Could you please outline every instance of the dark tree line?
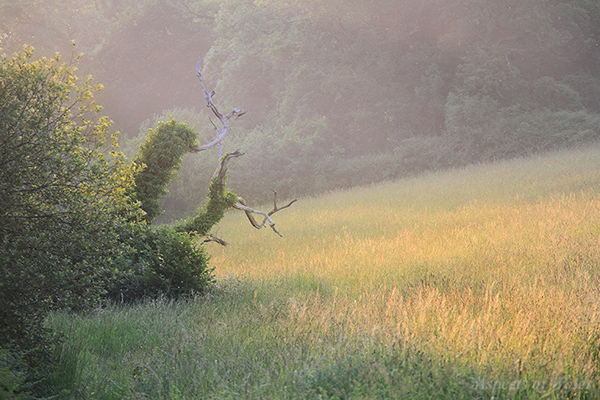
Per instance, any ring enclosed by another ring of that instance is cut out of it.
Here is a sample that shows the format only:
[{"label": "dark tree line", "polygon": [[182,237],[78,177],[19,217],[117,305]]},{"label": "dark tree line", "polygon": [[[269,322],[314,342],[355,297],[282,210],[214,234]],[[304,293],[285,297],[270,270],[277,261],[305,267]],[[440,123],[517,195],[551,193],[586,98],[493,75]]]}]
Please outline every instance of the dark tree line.
[{"label": "dark tree line", "polygon": [[[231,1],[222,3],[213,28],[215,39],[207,55],[207,71],[220,76],[217,89],[254,111],[235,131],[229,146],[245,148],[249,156],[239,162],[241,172],[231,176],[231,188],[251,191],[251,198],[266,200],[262,195],[271,187],[286,195],[307,194],[399,177],[428,170],[525,155],[587,143],[598,139],[600,104],[600,4],[593,1],[392,1],[319,2]],[[166,205],[185,210],[193,196],[175,182]],[[195,110],[171,110],[195,121]],[[199,170],[199,161],[191,161],[185,171]],[[258,178],[243,173],[254,168],[263,172]]]}]

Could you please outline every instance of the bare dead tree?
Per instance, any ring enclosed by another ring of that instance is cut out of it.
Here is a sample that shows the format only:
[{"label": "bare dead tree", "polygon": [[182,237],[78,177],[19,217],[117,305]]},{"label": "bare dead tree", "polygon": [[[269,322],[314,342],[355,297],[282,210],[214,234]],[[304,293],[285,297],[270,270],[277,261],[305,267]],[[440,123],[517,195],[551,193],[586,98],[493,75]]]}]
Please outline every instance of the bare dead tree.
[{"label": "bare dead tree", "polygon": [[[189,147],[191,152],[196,152],[204,151],[219,145],[219,167],[215,173],[218,183],[224,185],[229,162],[232,158],[236,158],[245,155],[239,149],[222,157],[222,143],[229,130],[229,122],[232,118],[237,119],[245,114],[247,110],[241,110],[236,108],[226,115],[221,113],[213,103],[214,90],[210,92],[206,91],[201,71],[201,59],[199,59],[196,70],[197,77],[199,78],[203,94],[207,102],[207,107],[211,109],[213,113],[218,119],[221,125],[219,128],[210,118],[210,120],[216,132],[216,138],[206,145],[194,147]],[[275,226],[275,223],[271,217],[274,213],[289,207],[299,199],[295,199],[281,207],[277,207],[277,192],[273,190],[274,194],[274,208],[269,213],[254,209],[248,206],[243,198],[238,196],[238,202],[233,205],[234,208],[245,212],[252,226],[257,229],[261,229],[268,222],[273,231],[281,237],[283,236]],[[205,241],[213,241],[225,245],[227,244],[213,235],[207,235],[208,239]],[[254,218],[253,214],[258,214],[263,216],[263,221],[259,224]]]},{"label": "bare dead tree", "polygon": [[229,114],[225,115],[220,112],[214,104],[212,98],[215,94],[214,90],[210,92],[206,91],[201,73],[201,59],[199,59],[196,70],[196,73],[200,81],[203,94],[207,102],[207,107],[210,108],[221,123],[221,128],[217,127],[211,118],[210,120],[214,128],[217,133],[217,137],[212,141],[204,146],[190,147],[190,152],[198,152],[212,148],[218,144],[220,147],[219,160],[222,154],[221,148],[222,142],[229,130],[229,121],[232,117],[235,119],[245,114],[245,110],[236,109],[232,110]]}]

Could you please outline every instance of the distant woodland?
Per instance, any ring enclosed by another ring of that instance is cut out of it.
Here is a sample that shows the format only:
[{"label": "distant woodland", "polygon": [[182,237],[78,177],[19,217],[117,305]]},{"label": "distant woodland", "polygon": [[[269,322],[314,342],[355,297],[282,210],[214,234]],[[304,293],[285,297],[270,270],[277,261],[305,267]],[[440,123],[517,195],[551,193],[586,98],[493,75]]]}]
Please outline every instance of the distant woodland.
[{"label": "distant woodland", "polygon": [[[134,154],[149,129],[170,116],[195,125],[204,144],[214,133],[195,72],[198,57],[202,59],[204,76],[224,110],[239,107],[249,111],[236,125],[224,145],[228,152],[239,148],[247,154],[230,166],[229,187],[255,202],[268,200],[272,189],[282,196],[298,196],[410,175],[423,171],[532,154],[548,150],[585,144],[600,137],[600,2],[593,0],[208,0],[4,0],[0,2],[0,45],[4,54],[17,52],[26,44],[35,46],[37,55],[72,54],[72,41],[76,42],[75,51],[85,53],[78,66],[78,76],[90,75],[105,88],[97,97],[105,115],[114,121],[111,129],[121,131],[121,146],[126,154]],[[186,156],[179,180],[172,183],[164,205],[167,218],[189,215],[203,200],[210,177],[217,166],[217,157],[213,154]]]}]

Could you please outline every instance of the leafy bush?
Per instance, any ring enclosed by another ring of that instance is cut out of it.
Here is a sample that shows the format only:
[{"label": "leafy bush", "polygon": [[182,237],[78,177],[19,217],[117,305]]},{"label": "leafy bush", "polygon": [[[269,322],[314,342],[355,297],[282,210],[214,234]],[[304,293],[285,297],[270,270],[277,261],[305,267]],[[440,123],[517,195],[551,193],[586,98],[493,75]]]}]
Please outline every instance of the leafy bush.
[{"label": "leafy bush", "polygon": [[25,399],[30,394],[27,392],[23,392],[21,389],[25,383],[26,377],[26,369],[21,358],[10,352],[4,349],[0,349],[0,399]]},{"label": "leafy bush", "polygon": [[177,232],[172,228],[163,226],[154,228],[146,225],[137,224],[130,226],[126,233],[121,235],[122,252],[114,263],[116,276],[108,292],[108,297],[122,302],[137,300],[145,298],[156,298],[162,295],[175,298],[195,293],[202,293],[213,280],[212,271],[207,265],[208,257],[203,248],[195,246],[188,234]]},{"label": "leafy bush", "polygon": [[[33,60],[33,50],[27,47],[22,53],[9,57],[1,56],[0,83],[0,335],[0,395],[18,397],[23,393],[23,379],[38,380],[33,392],[51,395],[55,389],[44,387],[56,340],[44,326],[47,313],[53,310],[81,311],[100,305],[109,296],[130,300],[161,295],[176,297],[204,290],[212,280],[205,252],[193,245],[189,236],[172,228],[151,228],[143,219],[143,212],[137,200],[143,200],[149,220],[161,210],[157,200],[164,191],[164,185],[174,176],[183,154],[195,141],[197,135],[194,130],[173,120],[159,126],[149,137],[156,139],[143,146],[137,165],[127,164],[122,154],[108,151],[107,145],[110,120],[97,117],[102,108],[94,103],[93,92],[100,89],[88,80],[78,86],[74,65],[78,57],[65,66],[60,58]],[[23,374],[4,360],[23,360]]]},{"label": "leafy bush", "polygon": [[33,50],[27,47],[21,54],[1,57],[0,80],[0,302],[0,327],[1,347],[25,350],[27,362],[34,366],[45,361],[48,350],[42,322],[46,312],[59,308],[77,310],[92,306],[100,301],[118,237],[116,229],[124,217],[135,221],[137,213],[125,193],[132,179],[132,171],[119,154],[107,154],[103,148],[108,139],[109,120],[96,117],[101,108],[94,103],[93,92],[100,89],[88,80],[78,86],[73,64],[78,58],[65,65],[60,58],[33,60]]}]

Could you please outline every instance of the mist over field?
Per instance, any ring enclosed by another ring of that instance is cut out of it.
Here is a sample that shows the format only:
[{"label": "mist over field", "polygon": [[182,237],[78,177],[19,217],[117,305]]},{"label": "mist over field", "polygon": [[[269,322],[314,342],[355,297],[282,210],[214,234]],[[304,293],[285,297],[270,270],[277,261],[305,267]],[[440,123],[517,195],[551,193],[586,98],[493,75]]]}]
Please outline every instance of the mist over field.
[{"label": "mist over field", "polygon": [[[228,185],[251,202],[268,200],[272,189],[288,198],[401,177],[417,172],[525,155],[597,140],[600,123],[600,48],[599,7],[596,1],[388,1],[329,0],[259,1],[37,1],[3,1],[0,11],[1,46],[6,54],[28,44],[36,46],[40,54],[71,54],[70,40],[77,40],[76,50],[85,54],[78,66],[80,76],[91,74],[105,89],[97,95],[106,115],[115,121],[112,128],[122,132],[121,145],[132,156],[147,129],[170,114],[197,127],[204,144],[215,136],[195,72],[197,58],[202,58],[207,89],[216,89],[215,103],[225,112],[237,107],[249,112],[235,124],[224,145],[225,152],[240,148],[247,154],[233,165]],[[214,154],[186,158],[179,181],[172,184],[164,205],[168,219],[191,215],[202,200],[218,156]]]},{"label": "mist over field", "polygon": [[[224,398],[597,398],[600,375],[598,206],[600,115],[600,2],[591,0],[0,0],[0,398]],[[262,228],[256,231],[248,222],[249,212],[272,210]]]}]

